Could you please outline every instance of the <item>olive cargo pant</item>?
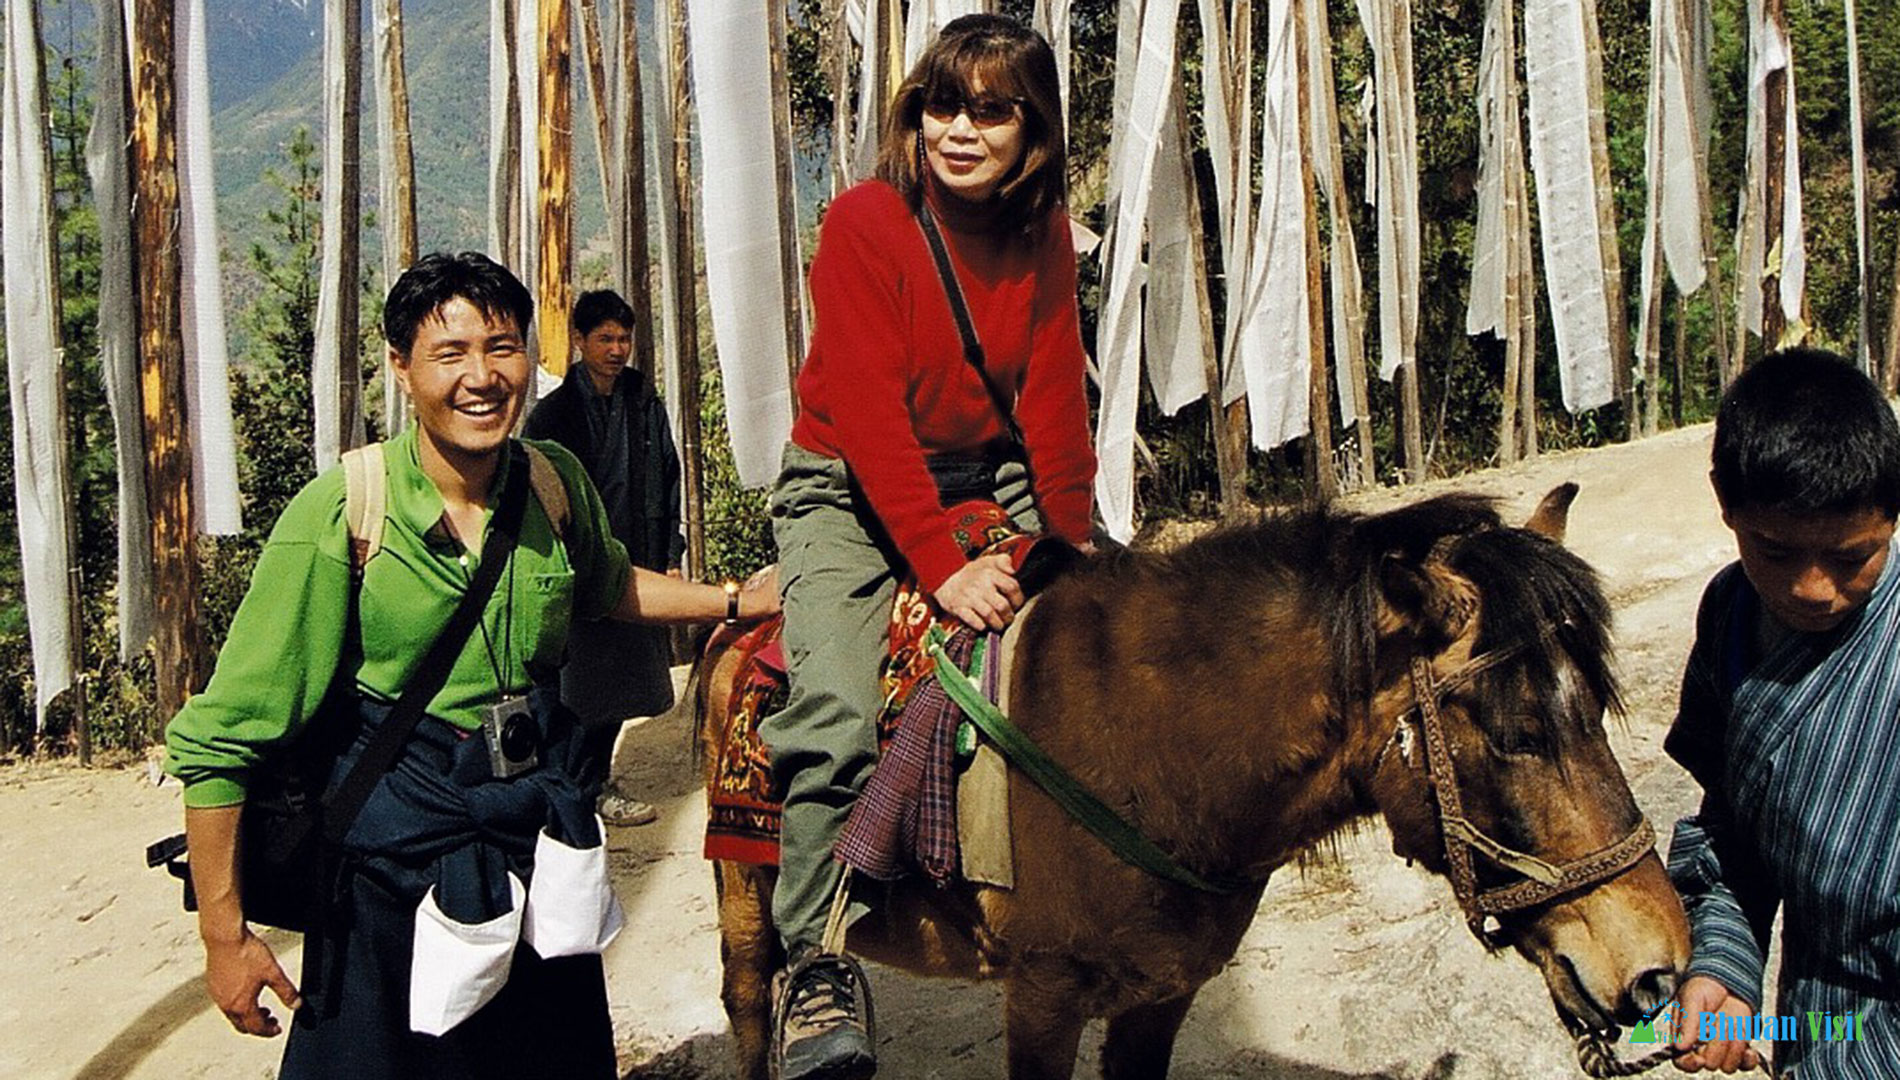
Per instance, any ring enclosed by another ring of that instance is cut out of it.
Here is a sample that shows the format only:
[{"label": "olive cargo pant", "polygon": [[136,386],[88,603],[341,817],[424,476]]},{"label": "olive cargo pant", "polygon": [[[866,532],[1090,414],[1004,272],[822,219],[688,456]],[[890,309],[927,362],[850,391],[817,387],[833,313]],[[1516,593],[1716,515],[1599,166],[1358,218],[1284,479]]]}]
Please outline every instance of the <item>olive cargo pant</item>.
[{"label": "olive cargo pant", "polygon": [[[764,720],[761,728],[784,806],[780,871],[773,902],[773,920],[789,953],[820,944],[841,869],[830,855],[855,800],[877,762],[875,719],[881,705],[880,679],[896,585],[903,563],[853,484],[844,463],[788,443],[771,504],[786,622],[783,636],[790,686],[786,708]],[[995,466],[993,497],[1028,531],[1040,530],[1027,469],[1020,462],[1006,461]]]}]

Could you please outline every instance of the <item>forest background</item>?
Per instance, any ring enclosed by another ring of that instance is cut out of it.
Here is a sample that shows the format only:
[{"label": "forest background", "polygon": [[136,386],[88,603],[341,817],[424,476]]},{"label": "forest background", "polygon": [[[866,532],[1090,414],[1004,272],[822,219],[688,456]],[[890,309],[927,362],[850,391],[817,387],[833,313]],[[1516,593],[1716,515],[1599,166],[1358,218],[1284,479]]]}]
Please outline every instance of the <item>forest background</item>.
[{"label": "forest background", "polygon": [[[321,5],[290,0],[207,0],[214,138],[245,531],[199,541],[207,647],[218,647],[277,513],[313,473],[310,377],[319,247],[318,69]],[[55,175],[60,288],[81,578],[84,712],[93,747],[109,757],[139,753],[158,733],[150,655],[119,662],[116,617],[116,462],[95,340],[99,247],[83,153],[91,116],[94,40],[91,5],[83,0],[41,0]],[[1450,475],[1495,461],[1503,345],[1464,334],[1480,162],[1476,89],[1484,0],[1416,0],[1413,23],[1423,239],[1419,350],[1429,474]],[[486,96],[470,93],[469,74],[485,72],[488,30],[481,10],[455,0],[412,0],[405,4],[422,250],[483,247],[487,149]],[[1858,316],[1845,23],[1839,0],[1786,0],[1795,64],[1805,204],[1810,342],[1853,354]],[[1872,207],[1869,338],[1879,352],[1900,293],[1900,0],[1862,0],[1858,7],[1869,197]],[[1643,155],[1649,55],[1648,0],[1597,0],[1605,60],[1605,105],[1624,289],[1634,326],[1645,192]],[[59,753],[74,744],[78,694],[62,695],[37,733],[9,456],[0,460],[0,754]],[[1101,232],[1117,27],[1114,0],[1073,0],[1070,168],[1071,212]],[[739,489],[728,449],[704,287],[700,288],[709,577],[746,571],[773,558],[762,492]],[[1220,498],[1205,400],[1166,418],[1147,400],[1138,426],[1150,454],[1137,463],[1142,522],[1214,515]],[[789,63],[806,259],[828,194],[831,29],[817,0],[792,0]],[[1725,282],[1734,282],[1732,232],[1743,174],[1746,85],[1745,0],[1714,0],[1712,194]],[[1660,391],[1666,428],[1707,418],[1719,389],[1711,346],[1714,319],[1733,320],[1733,298],[1704,292],[1682,307],[1665,305],[1664,343],[1682,319],[1680,362],[1665,354]],[[1348,190],[1364,190],[1365,134],[1357,104],[1371,66],[1352,0],[1328,0]],[[1632,420],[1618,403],[1573,417],[1560,410],[1549,317],[1540,315],[1538,439],[1548,451],[1630,438]],[[604,287],[612,273],[591,139],[575,138],[577,286]],[[371,189],[366,196],[361,369],[367,388],[381,378],[379,244]],[[1304,499],[1300,445],[1249,455],[1248,495],[1261,505]],[[1397,481],[1392,385],[1371,378],[1377,480]],[[1211,168],[1202,133],[1191,119],[1217,321],[1221,283]],[[1199,36],[1192,4],[1183,4],[1179,79],[1190,118],[1200,117]],[[1094,260],[1082,261],[1083,340],[1092,343],[1100,289]],[[1369,205],[1349,199],[1362,266],[1376,266]],[[999,10],[1027,21],[1031,0],[1000,0]],[[1264,44],[1267,4],[1255,4],[1255,40]],[[589,131],[591,102],[576,104],[576,131]],[[644,48],[660,39],[639,4]],[[372,434],[380,432],[380,392],[370,392]],[[10,445],[10,413],[0,408],[0,445]],[[373,175],[374,138],[364,139],[365,175]]]}]

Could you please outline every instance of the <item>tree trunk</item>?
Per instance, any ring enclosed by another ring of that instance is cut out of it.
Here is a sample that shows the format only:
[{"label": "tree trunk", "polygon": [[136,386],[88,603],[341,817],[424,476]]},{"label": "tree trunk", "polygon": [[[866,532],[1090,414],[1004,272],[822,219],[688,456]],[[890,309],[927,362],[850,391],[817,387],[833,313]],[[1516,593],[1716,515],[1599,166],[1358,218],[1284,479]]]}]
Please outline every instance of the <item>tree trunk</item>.
[{"label": "tree trunk", "polygon": [[1627,304],[1614,211],[1614,180],[1610,167],[1603,87],[1603,52],[1596,0],[1583,0],[1586,66],[1589,98],[1590,134],[1601,254],[1609,320],[1613,388],[1623,401],[1630,434],[1634,434],[1639,426],[1637,404],[1630,372],[1632,353]]},{"label": "tree trunk", "polygon": [[572,302],[571,256],[572,240],[572,123],[571,44],[572,22],[567,0],[539,0],[539,24],[538,207],[539,237],[537,308],[542,314],[538,332],[541,365],[554,376],[565,375],[570,357],[569,318]]},{"label": "tree trunk", "polygon": [[491,0],[490,106],[489,243],[491,256],[505,265],[518,269],[521,264],[520,188],[519,95],[517,72],[516,0]]},{"label": "tree trunk", "polygon": [[1338,496],[1339,484],[1333,459],[1332,418],[1326,363],[1325,289],[1319,233],[1316,184],[1312,160],[1313,136],[1310,107],[1310,86],[1304,4],[1323,0],[1292,0],[1291,21],[1293,29],[1298,108],[1298,142],[1300,155],[1305,257],[1308,296],[1307,319],[1309,338],[1309,432],[1306,451],[1308,475],[1316,501],[1324,505]]},{"label": "tree trunk", "polygon": [[361,266],[361,8],[350,0],[329,0],[324,11],[326,64],[341,65],[337,70],[325,72],[322,200],[321,275],[312,375],[315,404],[315,457],[319,471],[335,463],[339,454],[363,442],[360,322]]},{"label": "tree trunk", "polygon": [[202,683],[202,645],[199,609],[200,576],[194,547],[190,437],[182,407],[185,397],[180,300],[179,200],[175,127],[173,6],[167,3],[141,3],[135,6],[136,29],[131,50],[133,113],[132,149],[143,409],[147,452],[146,473],[152,524],[156,617],[154,642],[158,721],[169,719]]},{"label": "tree trunk", "polygon": [[[1325,111],[1331,119],[1322,135],[1330,145],[1329,211],[1331,224],[1329,259],[1335,264],[1343,260],[1351,263],[1347,270],[1334,275],[1339,284],[1331,298],[1336,311],[1343,311],[1347,332],[1333,343],[1336,364],[1345,368],[1353,404],[1359,486],[1376,483],[1376,465],[1372,437],[1365,346],[1366,314],[1343,164],[1344,155],[1335,106]],[[1333,58],[1329,46],[1332,40],[1324,2],[1310,2],[1308,18],[1316,21],[1317,33],[1308,35],[1306,41],[1328,43],[1308,59],[1311,84],[1331,96],[1335,82]]]},{"label": "tree trunk", "polygon": [[[774,119],[774,156],[779,225],[779,255],[784,312],[787,387],[793,385],[804,355],[803,273],[798,249],[796,195],[793,173],[794,150],[790,143],[791,117],[788,65],[787,23],[785,0],[766,0],[771,68],[770,72]],[[796,410],[796,395],[791,396]]]},{"label": "tree trunk", "polygon": [[[418,253],[413,156],[403,30],[402,0],[381,0],[376,21],[379,83],[378,112],[380,182],[379,192],[385,292],[406,268],[415,262]],[[383,366],[385,435],[398,431],[406,421],[405,399],[395,381],[391,368]]]},{"label": "tree trunk", "polygon": [[616,262],[616,283],[633,311],[636,325],[632,328],[637,364],[652,377],[655,386],[663,385],[655,346],[649,245],[644,104],[637,23],[631,4],[625,0],[619,5],[616,77],[617,122],[615,128],[613,183],[613,211],[608,215]]},{"label": "tree trunk", "polygon": [[[1200,314],[1200,331],[1203,374],[1208,387],[1207,400],[1219,482],[1221,514],[1228,519],[1237,516],[1244,510],[1245,453],[1237,457],[1226,450],[1230,444],[1228,415],[1220,405],[1219,347],[1214,333],[1206,263],[1206,238],[1202,218],[1200,186],[1191,153],[1175,155],[1181,166],[1180,183],[1185,195],[1189,233],[1190,269]],[[1188,131],[1184,94],[1173,94],[1174,121],[1182,132]]]},{"label": "tree trunk", "polygon": [[[1764,90],[1764,137],[1766,150],[1764,172],[1764,250],[1769,256],[1762,278],[1762,346],[1764,354],[1778,349],[1786,326],[1779,293],[1781,248],[1783,240],[1783,204],[1785,196],[1783,174],[1785,168],[1786,84],[1789,68],[1785,65],[1767,73]],[[1786,16],[1782,0],[1764,0],[1763,17],[1771,32],[1786,35]]]},{"label": "tree trunk", "polygon": [[[610,127],[610,111],[597,0],[580,0],[577,11],[595,123],[596,155],[603,204],[610,222],[615,214],[615,202]],[[630,0],[621,0],[623,7],[630,7]]]},{"label": "tree trunk", "polygon": [[669,36],[672,78],[670,97],[674,141],[672,161],[677,195],[674,206],[676,239],[674,296],[676,324],[679,328],[680,445],[684,512],[687,533],[686,576],[695,579],[705,572],[705,522],[703,480],[703,451],[700,412],[700,364],[698,351],[697,280],[692,204],[691,140],[688,29],[685,0],[662,0]]}]

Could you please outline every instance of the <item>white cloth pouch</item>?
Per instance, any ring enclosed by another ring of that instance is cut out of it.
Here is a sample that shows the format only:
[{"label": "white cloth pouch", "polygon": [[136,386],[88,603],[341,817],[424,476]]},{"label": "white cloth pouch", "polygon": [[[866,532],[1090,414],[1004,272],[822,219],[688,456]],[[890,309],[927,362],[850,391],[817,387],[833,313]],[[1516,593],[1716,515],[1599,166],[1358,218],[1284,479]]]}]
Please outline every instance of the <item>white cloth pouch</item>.
[{"label": "white cloth pouch", "polygon": [[527,891],[519,878],[511,873],[509,879],[512,902],[509,912],[481,924],[467,924],[454,921],[440,910],[433,887],[417,907],[410,978],[410,1028],[417,1033],[438,1036],[451,1030],[495,997],[507,982],[516,945],[521,935]]},{"label": "white cloth pouch", "polygon": [[538,836],[522,934],[523,939],[543,958],[601,953],[624,926],[624,913],[608,882],[605,845],[582,848],[570,847],[543,830]]}]

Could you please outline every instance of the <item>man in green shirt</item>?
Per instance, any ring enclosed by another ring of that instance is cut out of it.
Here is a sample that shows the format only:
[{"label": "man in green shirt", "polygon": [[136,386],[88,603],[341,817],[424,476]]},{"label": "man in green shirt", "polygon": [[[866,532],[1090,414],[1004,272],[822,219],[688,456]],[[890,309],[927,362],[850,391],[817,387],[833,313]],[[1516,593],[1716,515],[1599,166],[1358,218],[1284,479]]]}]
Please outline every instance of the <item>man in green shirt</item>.
[{"label": "man in green shirt", "polygon": [[281,1076],[546,1075],[614,1075],[610,1028],[598,955],[543,959],[524,943],[500,961],[500,994],[441,1036],[417,1033],[411,990],[439,974],[408,963],[425,936],[415,921],[428,904],[522,917],[507,885],[529,875],[537,829],[572,816],[578,733],[561,717],[544,723],[543,768],[515,781],[472,775],[484,707],[548,681],[561,659],[571,621],[602,616],[653,623],[687,623],[760,616],[778,608],[776,580],[755,581],[737,594],[631,566],[581,465],[558,445],[538,444],[566,487],[571,511],[559,532],[537,500],[529,499],[516,547],[478,624],[396,766],[380,782],[345,845],[354,876],[322,970],[341,970],[329,1009],[307,1008],[272,952],[246,925],[235,870],[239,814],[251,772],[313,721],[334,684],[353,686],[368,728],[397,696],[468,587],[511,463],[508,449],[533,373],[525,346],[533,300],[513,274],[479,254],[425,256],[393,285],[384,312],[389,364],[413,405],[415,423],[385,446],[388,506],[382,550],[363,567],[354,637],[349,632],[352,580],[342,469],[327,470],[298,493],[273,529],[207,689],[184,707],[167,728],[168,770],[185,782],[186,823],[209,993],[239,1031],[269,1037],[282,1027],[259,997],[266,985],[296,1014]]}]

